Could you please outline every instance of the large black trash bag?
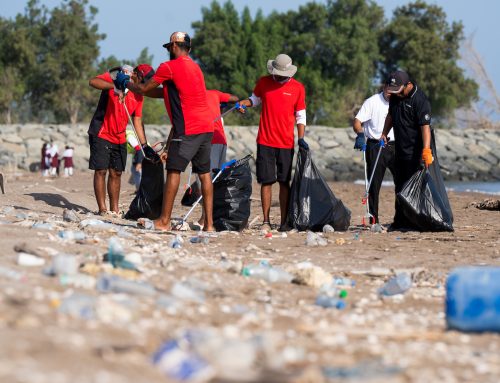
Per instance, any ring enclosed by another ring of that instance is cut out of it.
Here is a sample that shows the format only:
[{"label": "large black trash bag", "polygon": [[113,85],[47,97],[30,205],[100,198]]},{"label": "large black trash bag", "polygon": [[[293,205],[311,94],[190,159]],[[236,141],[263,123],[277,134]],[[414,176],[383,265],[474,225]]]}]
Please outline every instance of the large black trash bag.
[{"label": "large black trash bag", "polygon": [[241,231],[247,227],[250,214],[250,199],[252,192],[252,176],[250,167],[248,163],[252,156],[248,156],[240,160],[230,167],[225,169],[219,177],[214,183],[213,204],[213,216],[214,226],[217,231]]},{"label": "large black trash bag", "polygon": [[155,164],[145,158],[142,162],[142,173],[140,186],[135,198],[131,203],[128,211],[125,216],[126,219],[135,220],[139,218],[144,218],[155,219],[159,217],[161,212],[165,179],[164,178],[164,167],[162,162]]},{"label": "large black trash bag", "polygon": [[431,143],[431,147],[434,159],[433,163],[427,168],[423,167],[410,178],[397,195],[397,200],[407,219],[420,231],[453,231],[453,215],[449,202],[439,164],[434,137],[434,133],[432,130]]},{"label": "large black trash bag", "polygon": [[341,200],[337,199],[324,179],[319,172],[312,160],[310,151],[299,148],[296,164],[295,173],[290,192],[290,200],[287,221],[287,225],[300,231],[310,230],[313,231],[321,231],[324,225],[328,224],[334,227],[335,230],[344,231],[348,229],[351,217],[351,213],[349,209],[345,207]]}]

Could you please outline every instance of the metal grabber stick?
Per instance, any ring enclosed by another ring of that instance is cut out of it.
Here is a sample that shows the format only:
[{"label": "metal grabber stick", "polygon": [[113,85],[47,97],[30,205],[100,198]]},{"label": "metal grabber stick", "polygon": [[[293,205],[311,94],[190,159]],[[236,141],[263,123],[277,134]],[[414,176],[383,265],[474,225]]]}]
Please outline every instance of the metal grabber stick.
[{"label": "metal grabber stick", "polygon": [[141,152],[142,152],[143,156],[149,160],[150,159],[146,156],[141,144],[136,130],[129,112],[124,99],[123,104],[124,108],[126,112],[129,122],[131,125],[133,129],[134,134],[139,144]]},{"label": "metal grabber stick", "polygon": [[368,203],[369,192],[373,179],[374,175],[382,150],[385,146],[385,142],[382,140],[380,140],[379,143],[380,146],[377,155],[373,168],[369,181],[367,183],[367,173],[366,150],[366,143],[363,149],[363,154],[365,169],[365,194],[362,199],[362,203],[366,206],[366,213],[362,220],[362,225],[367,226],[365,219],[368,217],[371,225],[372,218],[374,219],[373,215],[369,211],[369,201]]}]

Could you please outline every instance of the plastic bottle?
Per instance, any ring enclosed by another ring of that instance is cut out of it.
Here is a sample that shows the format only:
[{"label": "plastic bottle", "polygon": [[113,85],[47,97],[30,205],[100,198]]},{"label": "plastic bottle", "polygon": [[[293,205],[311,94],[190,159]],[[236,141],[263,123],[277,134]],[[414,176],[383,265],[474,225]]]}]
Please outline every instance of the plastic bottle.
[{"label": "plastic bottle", "polygon": [[26,279],[25,275],[15,270],[2,266],[0,266],[0,277],[5,278],[12,279],[10,280],[20,281]]},{"label": "plastic bottle", "polygon": [[116,268],[121,268],[131,270],[138,270],[135,264],[125,259],[124,249],[119,238],[117,237],[111,237],[108,243],[108,252],[106,256],[105,260],[110,263]]},{"label": "plastic bottle", "polygon": [[344,300],[339,298],[323,294],[320,294],[316,299],[315,304],[322,307],[327,308],[333,308],[342,309],[346,307],[346,304]]},{"label": "plastic bottle", "polygon": [[333,282],[335,285],[344,286],[349,286],[354,287],[356,284],[357,283],[353,280],[348,278],[340,277],[335,277],[333,278]]},{"label": "plastic bottle", "polygon": [[327,244],[328,243],[326,239],[322,237],[318,234],[308,230],[306,240],[305,242],[306,246],[326,246]]},{"label": "plastic bottle", "polygon": [[111,275],[103,274],[98,277],[97,283],[97,287],[98,291],[103,292],[121,293],[125,293],[139,295],[155,295],[156,293],[154,286],[144,282],[137,282],[129,280],[124,279],[117,276]]},{"label": "plastic bottle", "polygon": [[203,291],[192,286],[186,282],[175,282],[171,289],[171,295],[176,298],[185,301],[193,301],[201,303],[205,300],[205,296]]},{"label": "plastic bottle", "polygon": [[93,319],[95,316],[95,307],[96,299],[95,297],[83,294],[76,293],[64,299],[59,307],[59,311],[62,313],[85,319]]},{"label": "plastic bottle", "polygon": [[61,275],[59,280],[61,285],[65,286],[67,285],[79,288],[90,289],[94,288],[96,285],[96,278],[92,276],[84,274],[75,274],[73,275]]},{"label": "plastic bottle", "polygon": [[190,240],[191,243],[201,243],[205,245],[209,243],[209,238],[205,236],[194,236],[196,237],[192,237]]},{"label": "plastic bottle", "polygon": [[56,275],[64,275],[62,274],[71,275],[78,273],[79,264],[75,256],[66,254],[58,254],[53,258],[52,265],[47,268],[44,271],[45,274],[53,276]]},{"label": "plastic bottle", "polygon": [[447,278],[446,287],[446,316],[447,324],[450,329],[457,329],[463,331],[479,332],[488,331],[500,332],[500,267],[483,267],[477,266],[475,267],[462,267],[454,269]]},{"label": "plastic bottle", "polygon": [[277,268],[260,264],[258,265],[249,265],[243,268],[242,275],[247,276],[253,278],[262,279],[272,283],[277,282],[282,282],[289,283],[293,280],[294,276],[291,274],[280,268]]},{"label": "plastic bottle", "polygon": [[176,249],[181,248],[184,241],[182,237],[180,235],[176,235],[172,240],[170,243],[170,247]]},{"label": "plastic bottle", "polygon": [[344,289],[340,289],[336,284],[332,282],[333,283],[322,285],[320,289],[319,290],[319,295],[324,295],[332,297],[341,298],[346,298],[348,294],[348,292]]},{"label": "plastic bottle", "polygon": [[407,273],[401,273],[393,277],[382,286],[379,290],[379,294],[385,296],[391,296],[399,294],[403,294],[412,287],[412,283],[411,276]]},{"label": "plastic bottle", "polygon": [[71,231],[60,231],[58,232],[58,236],[63,239],[72,240],[83,240],[86,238],[86,234],[84,232],[80,231],[73,231],[69,230]]},{"label": "plastic bottle", "polygon": [[21,252],[19,253],[18,254],[17,263],[22,266],[41,266],[45,264],[45,259],[34,255],[22,252]]}]

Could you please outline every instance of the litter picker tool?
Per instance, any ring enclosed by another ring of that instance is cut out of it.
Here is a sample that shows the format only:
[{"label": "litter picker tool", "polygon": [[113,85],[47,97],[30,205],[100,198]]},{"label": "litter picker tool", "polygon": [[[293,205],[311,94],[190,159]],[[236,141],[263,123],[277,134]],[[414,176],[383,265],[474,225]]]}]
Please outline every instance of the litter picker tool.
[{"label": "litter picker tool", "polygon": [[238,103],[235,104],[235,105],[214,119],[213,123],[217,122],[218,121],[233,111],[240,108],[246,109],[246,106]]},{"label": "litter picker tool", "polygon": [[[373,168],[373,169],[370,177],[368,181],[367,174],[366,149],[366,143],[363,147],[362,152],[363,150],[363,155],[365,170],[365,194],[362,199],[362,204],[366,206],[366,213],[364,217],[363,215],[362,222],[363,226],[367,226],[372,223],[374,223],[374,219],[373,215],[369,211],[369,201],[368,203],[369,192],[373,179],[374,175],[381,153],[381,152],[385,145],[385,143],[382,139],[378,142],[380,146],[377,155]],[[368,224],[367,224],[366,220],[368,217]]]}]

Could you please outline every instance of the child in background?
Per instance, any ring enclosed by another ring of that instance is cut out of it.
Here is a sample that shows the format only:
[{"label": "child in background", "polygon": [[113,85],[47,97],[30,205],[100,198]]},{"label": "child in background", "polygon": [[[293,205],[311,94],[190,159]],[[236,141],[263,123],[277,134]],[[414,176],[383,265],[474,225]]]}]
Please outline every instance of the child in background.
[{"label": "child in background", "polygon": [[74,149],[66,144],[65,151],[63,152],[64,166],[64,177],[68,177],[73,175],[73,157]]},{"label": "child in background", "polygon": [[57,144],[53,144],[50,150],[50,176],[55,177],[57,176],[57,171],[59,167],[58,148]]}]

